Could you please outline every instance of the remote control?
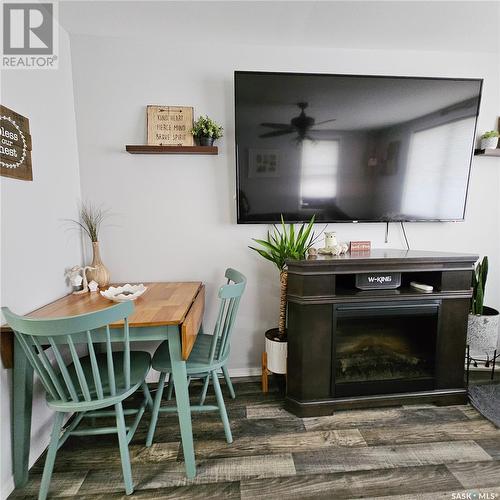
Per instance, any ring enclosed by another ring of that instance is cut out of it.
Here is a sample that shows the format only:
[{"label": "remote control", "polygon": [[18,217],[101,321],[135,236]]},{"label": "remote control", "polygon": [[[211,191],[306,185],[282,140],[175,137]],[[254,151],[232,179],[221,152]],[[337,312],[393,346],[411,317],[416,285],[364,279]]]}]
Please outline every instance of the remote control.
[{"label": "remote control", "polygon": [[413,281],[410,284],[410,286],[420,291],[427,292],[432,292],[433,290],[433,286]]}]

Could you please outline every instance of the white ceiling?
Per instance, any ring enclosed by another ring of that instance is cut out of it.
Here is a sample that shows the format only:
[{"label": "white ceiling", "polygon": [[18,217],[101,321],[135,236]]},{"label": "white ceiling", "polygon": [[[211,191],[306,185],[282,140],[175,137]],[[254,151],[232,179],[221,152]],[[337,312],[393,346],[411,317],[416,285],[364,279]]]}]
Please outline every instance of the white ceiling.
[{"label": "white ceiling", "polygon": [[216,57],[216,50],[210,54],[211,45],[220,44],[287,45],[358,49],[381,49],[492,52],[500,54],[500,1],[494,1],[351,1],[239,1],[197,1],[76,1],[66,0],[60,2],[60,23],[71,34],[119,37],[161,38],[173,43],[190,43],[194,40],[205,42],[210,57]]}]

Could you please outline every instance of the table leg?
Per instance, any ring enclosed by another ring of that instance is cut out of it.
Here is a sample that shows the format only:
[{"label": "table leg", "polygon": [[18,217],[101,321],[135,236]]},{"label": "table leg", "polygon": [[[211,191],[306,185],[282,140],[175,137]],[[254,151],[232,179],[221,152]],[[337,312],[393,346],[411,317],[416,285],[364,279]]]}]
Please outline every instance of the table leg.
[{"label": "table leg", "polygon": [[14,338],[13,394],[12,431],[12,447],[14,482],[16,488],[21,488],[27,483],[28,477],[32,407],[33,369],[28,360],[18,340]]},{"label": "table leg", "polygon": [[183,448],[186,472],[188,478],[193,478],[196,474],[196,469],[192,429],[190,404],[187,379],[186,364],[182,359],[180,333],[179,328],[174,327],[168,336],[168,343],[171,362],[172,374],[175,391],[177,408]]}]

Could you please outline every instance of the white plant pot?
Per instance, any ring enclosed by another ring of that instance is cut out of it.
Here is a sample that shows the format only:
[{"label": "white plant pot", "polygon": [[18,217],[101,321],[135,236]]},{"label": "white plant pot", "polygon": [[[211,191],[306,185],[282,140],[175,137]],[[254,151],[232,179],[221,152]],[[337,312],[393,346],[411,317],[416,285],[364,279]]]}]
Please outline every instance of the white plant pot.
[{"label": "white plant pot", "polygon": [[498,137],[491,137],[493,138],[481,139],[481,149],[493,149],[497,148],[499,139]]},{"label": "white plant pot", "polygon": [[484,307],[486,315],[477,315],[469,314],[468,322],[467,343],[469,346],[471,356],[478,358],[485,358],[487,354],[490,358],[496,348],[498,348],[500,316],[498,311],[492,308]]},{"label": "white plant pot", "polygon": [[287,370],[286,371],[287,359],[287,342],[282,342],[276,341],[269,339],[266,334],[265,341],[265,348],[267,356],[267,367],[270,372],[277,374],[285,374]]}]

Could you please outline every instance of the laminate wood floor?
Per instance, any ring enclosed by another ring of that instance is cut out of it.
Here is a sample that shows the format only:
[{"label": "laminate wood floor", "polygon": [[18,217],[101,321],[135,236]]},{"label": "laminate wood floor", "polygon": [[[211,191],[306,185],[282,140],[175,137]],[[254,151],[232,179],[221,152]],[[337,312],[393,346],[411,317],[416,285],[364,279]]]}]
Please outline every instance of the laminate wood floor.
[{"label": "laminate wood floor", "polygon": [[[198,476],[192,480],[186,479],[176,415],[161,413],[152,448],[144,447],[149,417],[146,413],[130,446],[135,492],[133,496],[142,499],[244,499],[375,498],[396,500],[469,498],[473,500],[500,498],[500,430],[486,420],[469,405],[444,407],[421,405],[338,412],[330,416],[300,419],[284,411],[282,399],[276,389],[265,395],[261,393],[258,379],[235,379],[236,400],[231,400],[223,384],[234,440],[230,446],[226,442],[218,414],[194,414],[193,421]],[[95,437],[71,437],[58,453],[51,488],[51,496],[90,499],[129,498],[124,495],[117,439],[111,435]],[[45,457],[41,456],[31,471],[29,484],[23,489],[15,491],[10,498],[36,498]],[[190,388],[194,401],[201,387],[195,381]],[[214,405],[215,395],[210,391],[206,403]]]}]

